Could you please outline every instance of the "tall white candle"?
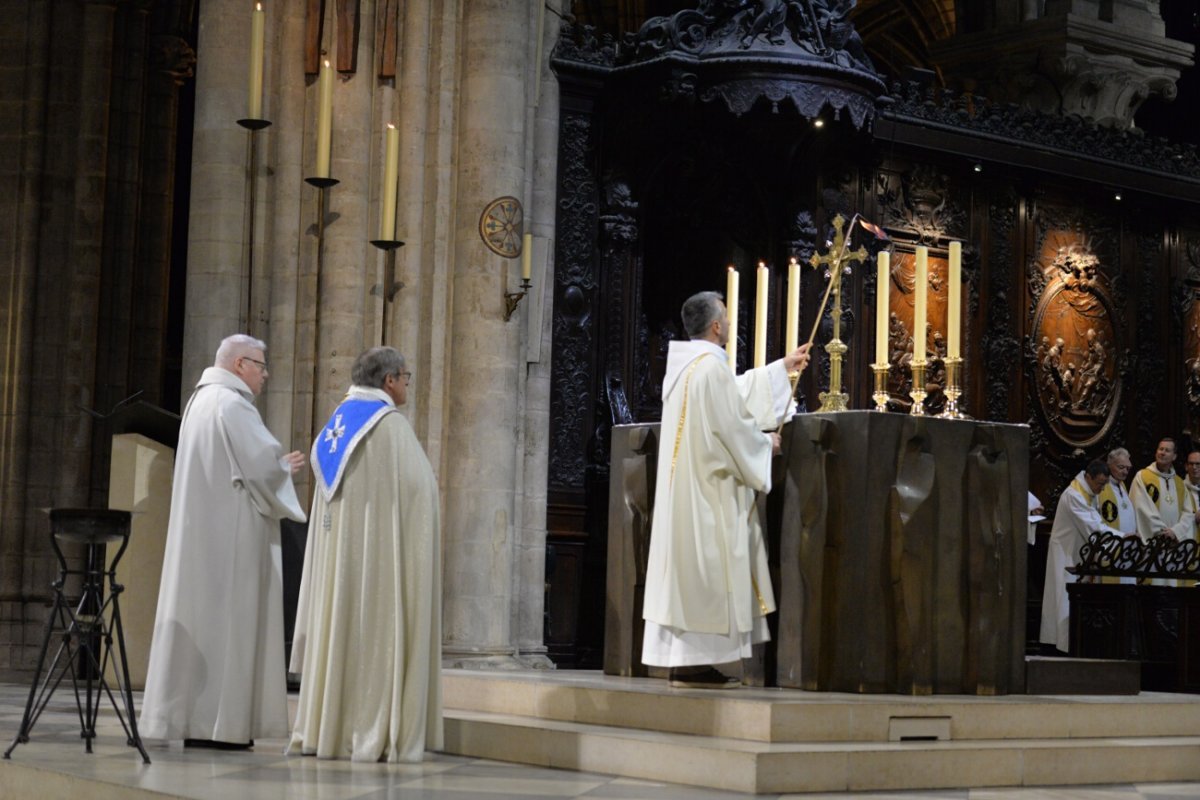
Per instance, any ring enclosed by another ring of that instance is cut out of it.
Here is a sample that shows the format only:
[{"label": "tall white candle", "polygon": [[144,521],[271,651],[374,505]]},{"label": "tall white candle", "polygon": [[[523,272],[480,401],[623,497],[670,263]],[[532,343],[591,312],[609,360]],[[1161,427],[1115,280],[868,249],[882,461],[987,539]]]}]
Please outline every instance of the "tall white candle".
[{"label": "tall white candle", "polygon": [[528,232],[523,234],[522,247],[522,281],[528,281],[531,279],[532,263],[532,234]]},{"label": "tall white candle", "polygon": [[262,118],[262,100],[265,24],[265,16],[261,3],[257,3],[252,15],[249,69],[249,90],[247,119],[257,120]]},{"label": "tall white candle", "polygon": [[961,242],[955,241],[949,244],[949,273],[947,351],[947,358],[960,358],[961,306]]},{"label": "tall white candle", "polygon": [[732,265],[728,268],[726,297],[727,309],[727,315],[729,326],[729,335],[726,347],[727,357],[730,368],[736,372],[737,358],[738,303],[739,283],[739,273]]},{"label": "tall white candle", "polygon": [[916,249],[915,264],[915,294],[913,328],[914,340],[913,363],[926,363],[926,339],[928,264],[928,247],[921,246]]},{"label": "tall white candle", "polygon": [[767,324],[767,314],[769,299],[769,293],[770,273],[764,262],[760,261],[757,270],[757,280],[754,359],[754,367],[758,368],[766,366]]},{"label": "tall white candle", "polygon": [[888,351],[890,272],[890,253],[886,250],[878,253],[877,260],[878,271],[876,289],[877,302],[876,307],[876,349],[875,364],[888,364]]},{"label": "tall white candle", "polygon": [[798,348],[798,338],[800,286],[800,267],[795,256],[790,261],[788,271],[787,306],[787,313],[785,335],[785,355]]},{"label": "tall white candle", "polygon": [[398,131],[393,124],[389,124],[386,131],[385,164],[383,182],[381,188],[381,211],[379,231],[379,238],[384,241],[391,241],[395,239],[396,211],[398,184],[398,169],[399,135]]},{"label": "tall white candle", "polygon": [[333,73],[329,60],[324,60],[319,79],[319,98],[316,169],[315,178],[330,178],[330,170],[332,111]]}]

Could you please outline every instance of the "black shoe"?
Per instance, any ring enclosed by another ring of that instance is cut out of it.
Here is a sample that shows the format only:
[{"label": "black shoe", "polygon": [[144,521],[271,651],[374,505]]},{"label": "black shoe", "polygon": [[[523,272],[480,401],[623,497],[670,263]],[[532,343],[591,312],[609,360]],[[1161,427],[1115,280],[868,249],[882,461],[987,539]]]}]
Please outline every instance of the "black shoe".
[{"label": "black shoe", "polygon": [[205,739],[184,739],[184,748],[210,749],[228,751],[248,750],[252,748],[254,744],[253,740],[246,743],[236,743]]},{"label": "black shoe", "polygon": [[741,681],[737,678],[726,676],[718,670],[710,666],[694,671],[687,671],[673,668],[669,670],[669,685],[673,688],[714,689],[733,689],[741,686]]}]

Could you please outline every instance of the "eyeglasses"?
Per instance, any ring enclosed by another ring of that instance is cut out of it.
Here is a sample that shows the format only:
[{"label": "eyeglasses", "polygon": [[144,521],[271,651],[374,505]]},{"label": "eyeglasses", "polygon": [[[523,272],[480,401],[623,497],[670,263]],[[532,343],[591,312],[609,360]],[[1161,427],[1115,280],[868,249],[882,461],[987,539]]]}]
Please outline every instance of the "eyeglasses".
[{"label": "eyeglasses", "polygon": [[1185,465],[1189,468],[1195,468],[1200,467],[1200,462],[1187,461]]},{"label": "eyeglasses", "polygon": [[411,382],[413,372],[409,371],[405,371],[396,373],[397,377],[404,378],[407,382]]},{"label": "eyeglasses", "polygon": [[267,366],[266,362],[255,359],[247,356],[243,356],[242,359],[254,363],[260,367],[262,371],[267,371]]}]

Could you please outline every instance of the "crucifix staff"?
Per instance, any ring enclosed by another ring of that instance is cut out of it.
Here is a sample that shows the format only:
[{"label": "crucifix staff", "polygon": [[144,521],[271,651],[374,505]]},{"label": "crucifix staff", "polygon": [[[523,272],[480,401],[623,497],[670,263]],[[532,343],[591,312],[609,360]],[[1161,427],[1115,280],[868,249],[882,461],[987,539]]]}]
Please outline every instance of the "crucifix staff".
[{"label": "crucifix staff", "polygon": [[819,412],[848,410],[848,396],[842,392],[842,358],[848,347],[840,340],[841,302],[841,280],[846,265],[864,261],[870,256],[865,247],[860,246],[857,250],[848,251],[850,236],[856,223],[861,222],[857,213],[850,223],[849,229],[844,232],[845,218],[839,214],[833,219],[835,234],[825,255],[814,253],[809,262],[815,269],[825,264],[830,272],[829,284],[817,314],[808,342],[813,343],[830,295],[834,298],[832,313],[833,321],[833,338],[824,346],[830,357],[830,390],[820,394],[821,404]]}]

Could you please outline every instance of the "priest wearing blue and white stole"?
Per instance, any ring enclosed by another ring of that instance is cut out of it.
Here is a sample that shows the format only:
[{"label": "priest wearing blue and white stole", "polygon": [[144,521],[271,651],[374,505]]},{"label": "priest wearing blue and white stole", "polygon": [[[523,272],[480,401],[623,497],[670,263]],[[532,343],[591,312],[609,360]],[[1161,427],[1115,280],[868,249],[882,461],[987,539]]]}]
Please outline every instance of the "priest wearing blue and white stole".
[{"label": "priest wearing blue and white stole", "polygon": [[440,672],[441,624],[441,574],[438,488],[433,470],[407,419],[397,408],[406,402],[410,375],[402,355],[391,347],[375,347],[359,356],[352,367],[350,391],[315,439],[310,457],[316,479],[290,668],[302,677],[298,709],[288,752],[365,762],[419,762],[425,750],[439,750],[443,744]]},{"label": "priest wearing blue and white stole", "polygon": [[772,455],[779,451],[780,437],[774,431],[790,411],[792,395],[788,374],[808,364],[808,344],[774,363],[733,376],[723,348],[731,334],[725,307],[718,293],[704,291],[688,299],[682,307],[682,322],[691,341],[670,341],[664,382],[660,453],[643,608],[645,623],[642,658],[644,664],[670,668],[670,684],[680,688],[731,688],[740,684],[712,666],[749,657],[752,644],[769,639],[765,616],[776,609],[768,568],[766,550],[755,504],[756,492],[770,492]]}]

